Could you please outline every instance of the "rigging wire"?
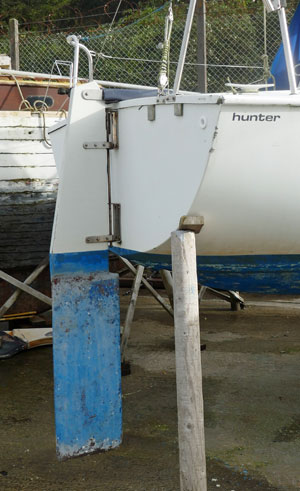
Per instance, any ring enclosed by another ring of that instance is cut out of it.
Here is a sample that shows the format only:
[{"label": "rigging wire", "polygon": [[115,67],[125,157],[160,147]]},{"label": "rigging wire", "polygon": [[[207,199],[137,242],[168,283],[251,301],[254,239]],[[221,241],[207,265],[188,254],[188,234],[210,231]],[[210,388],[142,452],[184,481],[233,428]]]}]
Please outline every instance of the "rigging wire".
[{"label": "rigging wire", "polygon": [[[150,59],[146,58],[123,57],[122,57],[107,55],[103,53],[97,53],[97,56],[100,56],[101,58],[114,60],[127,61],[146,62],[161,63],[161,60]],[[248,68],[262,69],[263,67],[264,66],[246,65],[238,65],[216,64],[209,64],[186,62],[185,65],[194,66],[218,67],[229,68],[237,68],[250,69]],[[178,61],[170,61],[170,64],[177,65]]]},{"label": "rigging wire", "polygon": [[[104,39],[102,45],[100,49],[100,52],[102,52],[104,48],[109,35],[112,29],[113,23],[114,25],[115,19],[116,17],[123,0],[119,0],[119,3],[113,18],[108,30]],[[99,55],[95,62],[94,66],[94,70],[95,70],[100,58]]]},{"label": "rigging wire", "polygon": [[[138,24],[144,21],[145,19],[162,10],[168,5],[168,2],[156,9],[142,17],[134,21],[127,25],[123,26],[118,29],[116,29],[112,32],[121,32],[126,29],[131,28],[133,25]],[[106,36],[106,34],[99,34],[101,35],[87,36],[82,38],[82,40],[88,41],[92,39],[97,39],[97,38]]]}]

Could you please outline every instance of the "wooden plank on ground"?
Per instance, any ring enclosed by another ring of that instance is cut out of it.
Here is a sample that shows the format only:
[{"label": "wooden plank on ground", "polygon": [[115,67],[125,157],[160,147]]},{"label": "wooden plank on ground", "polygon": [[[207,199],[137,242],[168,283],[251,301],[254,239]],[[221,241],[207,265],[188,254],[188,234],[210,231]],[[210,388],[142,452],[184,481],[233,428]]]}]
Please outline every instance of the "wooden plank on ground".
[{"label": "wooden plank on ground", "polygon": [[[24,284],[29,285],[34,281],[47,266],[49,264],[49,260],[48,255],[35,269],[29,276],[25,279]],[[10,307],[14,304],[21,292],[21,289],[17,289],[5,302],[0,309],[0,318],[8,311]]]},{"label": "wooden plank on ground", "polygon": [[16,279],[4,272],[4,271],[0,270],[0,278],[15,286],[23,291],[49,305],[52,306],[52,302],[51,298],[47,296]]}]

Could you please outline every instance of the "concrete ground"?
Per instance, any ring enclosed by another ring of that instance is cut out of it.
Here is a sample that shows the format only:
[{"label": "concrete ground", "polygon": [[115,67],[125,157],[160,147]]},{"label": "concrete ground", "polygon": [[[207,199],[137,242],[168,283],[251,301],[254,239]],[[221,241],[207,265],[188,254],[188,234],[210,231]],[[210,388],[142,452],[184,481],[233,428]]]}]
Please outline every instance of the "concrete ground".
[{"label": "concrete ground", "polygon": [[[132,374],[122,378],[123,392],[124,434],[122,446],[116,450],[60,462],[56,460],[53,405],[52,347],[39,348],[19,354],[8,360],[0,362],[0,490],[67,491],[85,490],[122,491],[179,491],[179,479],[174,342],[172,319],[145,291],[141,291],[134,320],[127,357],[131,362]],[[249,304],[244,311],[232,312],[226,303],[212,299],[204,300],[201,307],[201,341],[208,347],[202,353],[208,486],[208,491],[219,489],[224,491],[271,490],[291,491],[300,488],[300,305],[292,302],[287,304],[259,307],[254,302],[260,297],[246,296]],[[124,317],[129,297],[123,289],[121,297],[121,310]]]}]

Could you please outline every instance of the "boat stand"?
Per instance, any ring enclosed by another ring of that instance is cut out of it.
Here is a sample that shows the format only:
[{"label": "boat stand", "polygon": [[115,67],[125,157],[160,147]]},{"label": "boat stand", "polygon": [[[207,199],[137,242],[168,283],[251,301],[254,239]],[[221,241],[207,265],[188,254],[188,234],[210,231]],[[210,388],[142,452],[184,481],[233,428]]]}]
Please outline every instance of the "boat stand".
[{"label": "boat stand", "polygon": [[[144,276],[145,267],[139,264],[136,268],[128,259],[114,253],[134,275],[134,278],[131,291],[131,299],[128,307],[122,332],[121,343],[121,361],[124,367],[125,361],[125,353],[129,339],[137,301],[141,285],[143,284],[166,311],[174,318],[173,304],[174,294],[172,273],[167,270],[161,270],[160,273],[163,283],[169,299],[170,306],[165,300],[152,286]],[[215,296],[230,303],[231,307],[231,310],[237,311],[244,308],[244,299],[240,296],[238,292],[217,290],[206,286],[200,286],[198,299],[200,303],[206,292],[209,292]]]},{"label": "boat stand", "polygon": [[1,270],[0,271],[0,279],[1,279],[11,284],[17,288],[15,292],[4,302],[0,309],[0,318],[8,311],[10,307],[14,304],[21,292],[25,292],[52,307],[52,302],[51,298],[38,291],[30,286],[33,282],[49,264],[49,260],[48,255],[34,270],[23,282],[18,280],[10,275]]},{"label": "boat stand", "polygon": [[233,311],[237,311],[241,309],[244,309],[245,305],[245,301],[244,301],[243,297],[240,296],[239,292],[229,290],[227,291],[214,289],[209,287],[204,286],[200,286],[199,293],[199,302],[200,300],[200,303],[204,296],[207,291],[214,295],[215,296],[230,303],[232,312]]},{"label": "boat stand", "polygon": [[128,259],[118,255],[117,256],[135,276],[134,279],[131,292],[131,298],[129,306],[127,311],[121,339],[121,361],[124,365],[125,359],[125,353],[129,338],[137,300],[141,284],[143,284],[154,297],[160,304],[172,317],[174,316],[172,307],[170,307],[163,297],[157,293],[157,292],[147,280],[143,275],[144,273],[144,267],[139,264],[136,268]]},{"label": "boat stand", "polygon": [[[214,296],[230,303],[232,311],[237,311],[244,308],[245,304],[244,299],[240,296],[239,292],[234,291],[230,290],[227,291],[215,289],[206,286],[200,285],[199,292],[199,303],[202,300],[206,292],[208,292]],[[160,274],[165,288],[171,305],[173,307],[174,296],[173,289],[173,280],[171,272],[167,270],[161,270]]]}]

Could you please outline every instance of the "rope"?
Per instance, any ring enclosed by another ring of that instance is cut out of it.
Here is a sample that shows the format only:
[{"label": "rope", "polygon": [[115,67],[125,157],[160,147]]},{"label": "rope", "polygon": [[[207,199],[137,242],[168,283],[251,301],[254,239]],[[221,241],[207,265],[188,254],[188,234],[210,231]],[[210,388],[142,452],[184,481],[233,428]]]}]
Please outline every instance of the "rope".
[{"label": "rope", "polygon": [[271,78],[274,84],[273,90],[275,90],[276,86],[276,83],[274,75],[271,73],[269,65],[269,59],[267,54],[263,54],[265,55],[262,55],[263,65],[263,79],[267,85],[267,83],[269,78]]},{"label": "rope", "polygon": [[164,90],[165,90],[169,83],[169,72],[170,62],[169,58],[170,52],[170,45],[171,35],[174,17],[173,16],[172,4],[172,0],[171,0],[169,6],[168,13],[165,20],[165,32],[162,57],[160,70],[159,74],[158,83],[159,94],[162,94]]},{"label": "rope", "polygon": [[47,127],[46,126],[45,111],[41,110],[37,110],[37,111],[42,118],[43,124],[43,138],[45,143],[50,147],[52,147],[52,145],[50,141],[48,140],[46,131]]},{"label": "rope", "polygon": [[[21,98],[21,102],[19,106],[19,111],[23,110],[23,106],[25,106],[24,110],[29,110],[29,111],[38,113],[41,116],[43,124],[42,128],[43,134],[43,140],[49,147],[53,147],[51,143],[47,136],[47,128],[46,124],[45,113],[49,108],[45,100],[47,96],[49,89],[51,81],[51,76],[49,77],[48,84],[46,87],[46,91],[44,95],[42,100],[36,100],[32,106],[28,100],[24,98],[19,82],[15,76],[11,75],[16,84],[19,94]],[[63,114],[67,117],[66,111],[61,109],[64,105],[68,98],[66,98],[58,110],[56,114]],[[55,63],[54,65],[53,63],[50,75],[52,75]]]},{"label": "rope", "polygon": [[[46,127],[45,112],[48,108],[48,106],[44,97],[44,100],[37,100],[35,101],[33,107],[29,102],[29,101],[24,98],[20,85],[17,79],[13,74],[12,76],[15,82],[22,100],[19,106],[19,110],[23,110],[22,109],[23,104],[25,106],[25,110],[28,110],[36,112],[40,114],[42,118],[43,122],[43,139],[48,146],[50,147],[52,146],[50,141],[48,140],[46,132]],[[37,103],[42,105],[43,109],[37,107]],[[50,82],[49,78],[49,82],[47,90],[48,90]]]},{"label": "rope", "polygon": [[14,75],[11,75],[11,76],[15,82],[20,96],[21,98],[21,102],[18,109],[21,110],[22,106],[24,105],[27,110],[32,110],[32,107],[28,100],[25,99],[22,92],[21,88],[17,79]]},{"label": "rope", "polygon": [[46,100],[38,100],[34,102],[34,106],[32,106],[28,100],[24,98],[19,82],[15,76],[11,74],[10,76],[12,77],[16,84],[19,94],[21,98],[21,102],[19,105],[18,109],[19,111],[23,110],[21,106],[25,106],[25,110],[35,111],[39,111],[39,110],[36,105],[39,103],[43,105],[45,109],[43,110],[48,110],[48,106],[45,101]]},{"label": "rope", "polygon": [[[43,123],[42,132],[43,130],[43,139],[48,146],[50,147],[52,146],[50,141],[48,140],[46,132],[46,127],[45,112],[48,108],[48,106],[45,100],[37,100],[35,101],[33,107],[28,100],[24,98],[19,82],[15,76],[11,74],[11,76],[15,82],[20,96],[22,100],[20,104],[19,105],[19,111],[23,110],[23,106],[25,106],[24,110],[28,110],[32,112],[37,112],[42,117]],[[42,109],[37,107],[37,103],[42,105]],[[49,80],[49,84],[50,84],[50,78]],[[48,84],[48,86],[47,91],[49,87],[49,85]]]},{"label": "rope", "polygon": [[262,80],[267,84],[268,83],[268,79],[271,78],[274,84],[274,88],[273,88],[275,91],[276,85],[275,78],[271,72],[270,70],[269,63],[269,58],[267,52],[267,18],[266,9],[264,5],[263,9],[263,13],[264,37],[264,54],[262,55],[263,65],[263,76]]},{"label": "rope", "polygon": [[62,109],[66,102],[68,101],[69,97],[67,96],[64,100],[61,105],[57,111],[57,115],[61,114],[65,116],[66,119],[67,117],[67,111],[64,109]]}]

